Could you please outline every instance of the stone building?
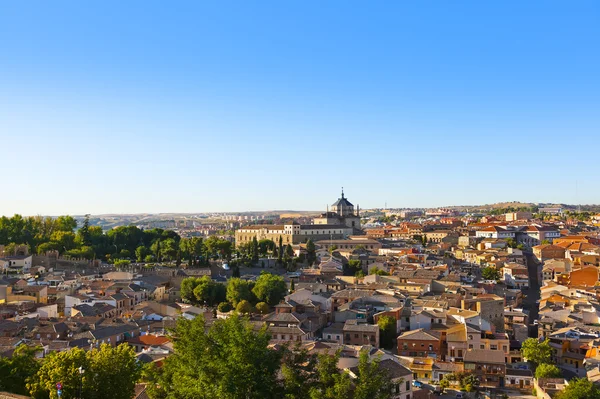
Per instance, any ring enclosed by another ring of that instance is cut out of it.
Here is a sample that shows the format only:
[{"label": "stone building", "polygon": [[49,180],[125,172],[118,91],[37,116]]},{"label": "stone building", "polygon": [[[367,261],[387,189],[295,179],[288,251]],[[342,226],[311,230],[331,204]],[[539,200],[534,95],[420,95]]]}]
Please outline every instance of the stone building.
[{"label": "stone building", "polygon": [[313,220],[313,224],[302,225],[296,222],[282,225],[253,225],[242,227],[235,232],[236,245],[247,243],[252,241],[255,236],[258,240],[265,239],[269,239],[278,244],[280,236],[284,245],[293,244],[306,243],[309,239],[314,242],[322,240],[337,240],[344,239],[352,235],[363,233],[360,229],[360,217],[358,211],[354,212],[354,206],[345,198],[342,190],[342,196],[332,205],[331,210],[321,215]]}]

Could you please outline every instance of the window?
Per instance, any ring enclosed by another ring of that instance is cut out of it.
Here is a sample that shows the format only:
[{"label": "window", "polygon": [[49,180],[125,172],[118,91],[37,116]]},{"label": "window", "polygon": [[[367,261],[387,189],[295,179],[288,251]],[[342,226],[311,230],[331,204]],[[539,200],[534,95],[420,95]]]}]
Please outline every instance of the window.
[{"label": "window", "polygon": [[359,338],[359,334],[357,332],[354,336],[355,338]]},{"label": "window", "polygon": [[480,347],[480,349],[485,349],[485,345],[481,344]]},{"label": "window", "polygon": [[405,389],[406,391],[410,391],[410,383],[411,382],[407,381],[405,383]]}]

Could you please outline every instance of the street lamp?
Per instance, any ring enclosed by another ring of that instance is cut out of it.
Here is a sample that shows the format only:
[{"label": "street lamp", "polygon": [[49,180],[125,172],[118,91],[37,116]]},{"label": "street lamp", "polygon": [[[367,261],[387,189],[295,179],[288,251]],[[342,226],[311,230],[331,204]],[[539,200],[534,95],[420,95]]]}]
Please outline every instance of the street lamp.
[{"label": "street lamp", "polygon": [[78,369],[78,370],[80,377],[79,394],[79,399],[82,399],[82,389],[83,375],[85,371],[81,365]]}]

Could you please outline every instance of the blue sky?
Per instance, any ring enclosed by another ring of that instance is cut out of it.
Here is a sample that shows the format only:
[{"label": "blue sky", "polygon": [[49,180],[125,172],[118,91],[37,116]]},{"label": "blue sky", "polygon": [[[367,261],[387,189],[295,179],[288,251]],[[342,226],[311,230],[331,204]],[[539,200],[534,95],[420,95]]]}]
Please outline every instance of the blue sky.
[{"label": "blue sky", "polygon": [[0,2],[0,140],[4,185],[0,203],[0,214],[52,214],[232,211],[280,209],[322,209],[337,198],[342,185],[351,201],[365,207],[423,207],[519,200],[537,202],[600,203],[598,164],[600,133],[600,2],[522,1],[491,2],[473,1],[366,2],[352,1],[225,1],[213,2],[113,1],[91,2],[59,1]]}]

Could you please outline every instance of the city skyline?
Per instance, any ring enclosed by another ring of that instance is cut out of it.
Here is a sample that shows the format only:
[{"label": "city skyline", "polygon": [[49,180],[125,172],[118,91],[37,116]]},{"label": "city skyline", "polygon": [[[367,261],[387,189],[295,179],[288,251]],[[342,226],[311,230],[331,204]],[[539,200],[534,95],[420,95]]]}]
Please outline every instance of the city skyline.
[{"label": "city skyline", "polygon": [[558,2],[484,4],[478,2],[415,4],[378,3],[367,6],[344,2],[284,4],[274,2],[214,4],[179,3],[177,7],[145,2],[87,4],[67,1],[2,4],[0,11],[0,31],[4,55],[0,68],[0,131],[5,182],[14,179],[16,186],[0,198],[0,214],[65,214],[237,212],[245,210],[324,209],[343,185],[352,201],[364,207],[432,207],[512,201],[582,204],[600,203],[594,148],[600,144],[600,79],[597,73],[600,63],[596,40],[600,33],[596,20],[600,7],[595,1],[568,5]]}]

